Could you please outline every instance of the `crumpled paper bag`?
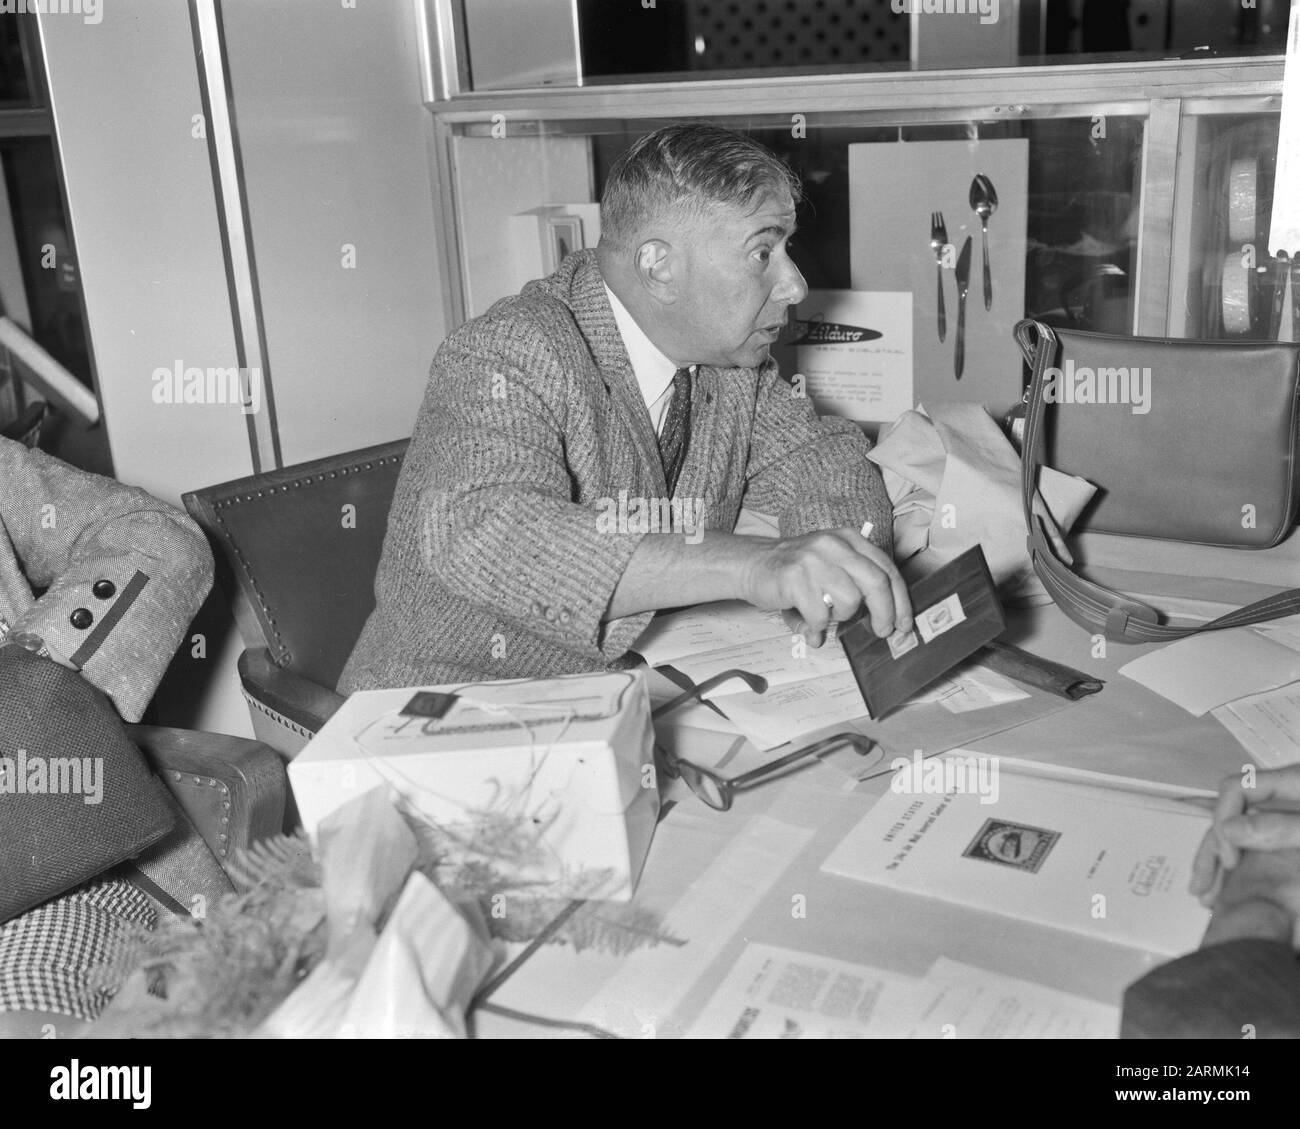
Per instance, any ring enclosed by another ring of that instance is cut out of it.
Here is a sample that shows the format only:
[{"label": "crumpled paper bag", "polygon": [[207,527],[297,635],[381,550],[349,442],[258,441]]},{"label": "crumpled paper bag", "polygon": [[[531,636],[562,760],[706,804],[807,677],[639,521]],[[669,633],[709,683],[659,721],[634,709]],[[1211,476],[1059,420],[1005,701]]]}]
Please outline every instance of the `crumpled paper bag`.
[{"label": "crumpled paper bag", "polygon": [[259,1036],[275,1038],[463,1038],[466,1034],[465,1014],[473,996],[496,961],[489,935],[476,906],[455,905],[424,875],[412,869],[418,856],[415,837],[394,806],[387,786],[370,790],[326,817],[318,831],[328,932],[325,958],[260,1027]]},{"label": "crumpled paper bag", "polygon": [[[1021,462],[1018,454],[983,406],[970,403],[942,403],[903,413],[868,455],[880,468],[894,513],[894,555],[909,582],[929,573],[977,543],[982,546],[995,583],[1006,598],[1022,604],[1051,602],[1030,564],[1021,497]],[[1060,534],[1069,530],[1097,489],[1085,480],[1043,467],[1033,510],[1044,517],[1048,535],[1064,560],[1072,560]]]}]

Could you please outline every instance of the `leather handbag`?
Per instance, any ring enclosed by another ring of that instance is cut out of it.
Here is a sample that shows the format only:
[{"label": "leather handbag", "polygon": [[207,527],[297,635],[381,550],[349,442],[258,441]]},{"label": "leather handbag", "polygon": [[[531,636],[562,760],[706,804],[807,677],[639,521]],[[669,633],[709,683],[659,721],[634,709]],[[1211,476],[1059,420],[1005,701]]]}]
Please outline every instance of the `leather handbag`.
[{"label": "leather handbag", "polygon": [[1268,548],[1280,542],[1294,524],[1300,497],[1300,344],[1216,342],[1120,336],[1053,329],[1028,318],[1017,325],[1014,333],[1033,374],[1028,405],[1038,404],[1044,462],[1061,472],[1082,477],[1098,486],[1098,495],[1078,523],[1089,531],[1242,548]]},{"label": "leather handbag", "polygon": [[1116,336],[1055,330],[1028,318],[1015,327],[1017,342],[1031,366],[1022,451],[1022,497],[1033,566],[1052,598],[1075,622],[1116,642],[1166,642],[1200,631],[1247,625],[1300,611],[1300,589],[1280,593],[1200,625],[1178,626],[1163,623],[1157,609],[1086,578],[1059,557],[1032,509],[1039,465],[1047,464],[1098,485],[1098,500],[1075,526],[1091,531],[1219,546],[1262,549],[1278,544],[1294,526],[1300,498],[1300,345],[1292,343],[1231,343]]},{"label": "leather handbag", "polygon": [[175,820],[171,799],[129,738],[109,699],[74,671],[13,645],[0,647],[0,924],[144,851],[172,831]]}]

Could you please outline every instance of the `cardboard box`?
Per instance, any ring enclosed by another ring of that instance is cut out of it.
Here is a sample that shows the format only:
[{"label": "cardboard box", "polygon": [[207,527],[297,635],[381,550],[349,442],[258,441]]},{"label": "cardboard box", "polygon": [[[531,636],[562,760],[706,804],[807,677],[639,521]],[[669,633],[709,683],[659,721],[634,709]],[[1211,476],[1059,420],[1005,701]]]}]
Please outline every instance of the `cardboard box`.
[{"label": "cardboard box", "polygon": [[387,783],[422,816],[469,839],[483,812],[505,817],[541,847],[531,865],[493,863],[524,880],[556,883],[554,893],[625,901],[632,897],[658,816],[649,697],[641,672],[606,672],[557,678],[359,692],[353,695],[289,765],[289,779],[303,825],[313,837],[322,818],[376,785]]}]

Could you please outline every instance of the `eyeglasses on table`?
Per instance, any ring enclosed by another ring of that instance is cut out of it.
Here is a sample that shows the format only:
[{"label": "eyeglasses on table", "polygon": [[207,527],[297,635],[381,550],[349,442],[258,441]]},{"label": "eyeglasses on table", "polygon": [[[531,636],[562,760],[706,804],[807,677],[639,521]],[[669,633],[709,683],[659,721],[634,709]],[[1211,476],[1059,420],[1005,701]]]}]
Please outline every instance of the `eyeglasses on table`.
[{"label": "eyeglasses on table", "polygon": [[[728,778],[669,752],[656,742],[655,747],[663,772],[671,778],[680,778],[706,805],[720,811],[730,810],[736,793],[790,772],[801,762],[808,764],[815,758],[839,748],[852,748],[861,756],[880,755],[884,752],[876,743],[856,732],[844,732],[827,737],[738,776]],[[746,671],[731,669],[710,678],[652,711],[652,721],[696,699],[730,679],[739,679],[757,694],[765,693],[768,685],[766,679]]]}]

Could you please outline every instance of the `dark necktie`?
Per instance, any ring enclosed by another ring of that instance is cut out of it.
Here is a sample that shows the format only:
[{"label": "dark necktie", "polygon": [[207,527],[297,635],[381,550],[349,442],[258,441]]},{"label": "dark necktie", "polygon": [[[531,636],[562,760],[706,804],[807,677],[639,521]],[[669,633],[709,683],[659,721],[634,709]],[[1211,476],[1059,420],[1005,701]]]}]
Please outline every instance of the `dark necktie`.
[{"label": "dark necktie", "polygon": [[658,441],[661,458],[670,497],[674,495],[676,486],[688,445],[691,408],[691,369],[683,368],[677,370],[673,379],[673,392]]}]

